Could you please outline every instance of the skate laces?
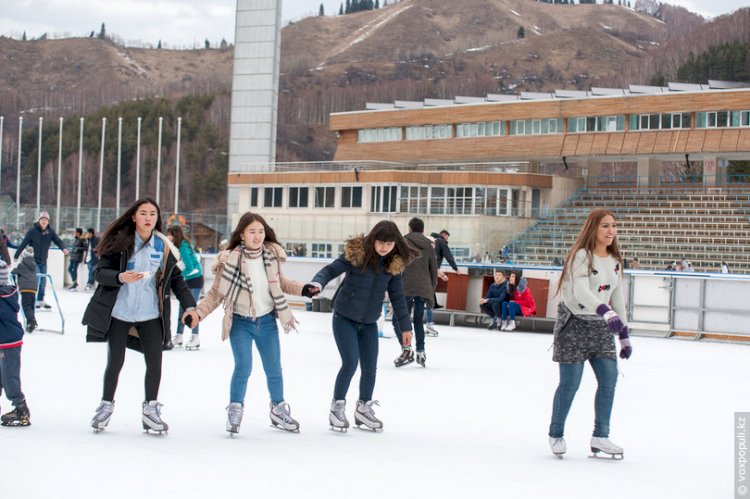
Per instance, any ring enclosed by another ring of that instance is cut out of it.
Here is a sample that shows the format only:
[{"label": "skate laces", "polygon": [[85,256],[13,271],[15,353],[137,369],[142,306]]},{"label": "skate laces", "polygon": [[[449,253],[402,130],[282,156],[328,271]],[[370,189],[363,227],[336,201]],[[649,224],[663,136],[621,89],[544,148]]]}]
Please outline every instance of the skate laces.
[{"label": "skate laces", "polygon": [[239,426],[243,415],[243,408],[241,404],[236,403],[232,403],[227,407],[228,415],[229,422],[233,425]]},{"label": "skate laces", "polygon": [[343,402],[335,401],[331,410],[334,414],[337,419],[342,421],[345,420],[345,405]]},{"label": "skate laces", "polygon": [[289,404],[285,402],[281,402],[277,404],[272,404],[272,412],[286,423],[291,424],[297,422],[291,418],[290,413]]},{"label": "skate laces", "polygon": [[144,405],[143,414],[153,421],[157,423],[161,423],[162,422],[160,414],[161,407],[164,405],[156,401],[152,402],[148,402]]},{"label": "skate laces", "polygon": [[363,416],[372,421],[377,421],[374,413],[373,404],[379,406],[379,401],[375,400],[364,402],[358,404],[357,411]]},{"label": "skate laces", "polygon": [[110,403],[102,401],[96,410],[94,419],[102,421],[109,417],[113,414],[113,403]]}]

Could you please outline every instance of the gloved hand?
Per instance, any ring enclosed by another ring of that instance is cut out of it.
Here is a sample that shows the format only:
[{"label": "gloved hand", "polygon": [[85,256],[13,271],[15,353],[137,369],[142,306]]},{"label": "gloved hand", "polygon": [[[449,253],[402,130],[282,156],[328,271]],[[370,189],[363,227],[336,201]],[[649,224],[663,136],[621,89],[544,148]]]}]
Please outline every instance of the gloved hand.
[{"label": "gloved hand", "polygon": [[304,285],[302,291],[301,290],[301,295],[305,297],[311,298],[315,296],[320,293],[320,289],[317,285],[309,283]]},{"label": "gloved hand", "polygon": [[619,338],[621,349],[619,355],[620,359],[629,359],[632,354],[632,348],[631,343],[629,337],[629,328],[625,325],[619,333]]},{"label": "gloved hand", "polygon": [[603,317],[607,324],[609,329],[612,334],[617,334],[623,329],[624,325],[621,320],[617,313],[612,310],[607,304],[601,304],[597,307],[596,312],[599,316]]}]

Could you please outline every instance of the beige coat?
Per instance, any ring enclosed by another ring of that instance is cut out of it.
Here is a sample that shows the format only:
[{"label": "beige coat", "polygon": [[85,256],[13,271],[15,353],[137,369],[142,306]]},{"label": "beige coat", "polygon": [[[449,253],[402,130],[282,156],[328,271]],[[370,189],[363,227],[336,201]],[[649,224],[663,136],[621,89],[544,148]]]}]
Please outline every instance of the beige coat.
[{"label": "beige coat", "polygon": [[[268,276],[269,279],[278,278],[282,291],[286,294],[300,296],[303,287],[302,283],[285,278],[281,271],[281,264],[286,261],[287,255],[282,247],[272,243],[267,243],[264,247],[275,254],[278,264],[278,276]],[[197,313],[202,321],[224,301],[225,296],[219,292],[220,278],[215,278],[212,287],[196,307]],[[224,303],[224,317],[222,323],[222,340],[226,340],[229,336],[232,324],[232,320],[234,307],[234,303]],[[224,265],[221,260],[221,258],[217,258],[217,262],[213,269],[214,276],[220,276]],[[243,274],[250,275],[249,270],[243,266]],[[234,251],[240,251],[237,247]]]}]

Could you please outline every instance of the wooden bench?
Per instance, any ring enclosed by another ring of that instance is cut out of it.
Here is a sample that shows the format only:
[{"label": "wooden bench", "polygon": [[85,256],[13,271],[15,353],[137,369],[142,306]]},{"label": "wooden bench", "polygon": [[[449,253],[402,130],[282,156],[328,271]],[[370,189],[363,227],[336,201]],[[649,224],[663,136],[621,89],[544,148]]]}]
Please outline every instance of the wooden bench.
[{"label": "wooden bench", "polygon": [[[456,319],[458,318],[461,325],[472,327],[480,327],[485,328],[490,324],[490,319],[486,314],[466,311],[441,308],[433,311],[433,318],[444,318],[449,326],[456,326]],[[531,316],[531,317],[516,317],[517,330],[525,331],[544,332],[551,333],[554,327],[555,319],[551,318]]]}]

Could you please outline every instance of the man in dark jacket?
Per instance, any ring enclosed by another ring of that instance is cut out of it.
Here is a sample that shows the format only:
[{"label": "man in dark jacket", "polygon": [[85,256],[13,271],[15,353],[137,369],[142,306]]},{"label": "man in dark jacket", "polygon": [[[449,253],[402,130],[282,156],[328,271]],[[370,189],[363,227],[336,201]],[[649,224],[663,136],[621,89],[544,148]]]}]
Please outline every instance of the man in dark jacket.
[{"label": "man in dark jacket", "polygon": [[[39,215],[37,223],[28,231],[23,240],[16,250],[14,257],[17,260],[25,247],[29,245],[34,248],[34,256],[37,266],[37,272],[43,274],[47,274],[47,261],[49,249],[53,241],[67,256],[68,251],[64,246],[63,242],[49,224],[50,221],[48,211],[41,211]],[[37,295],[37,308],[52,308],[44,300],[46,285],[46,280],[42,279],[40,283]]]},{"label": "man in dark jacket", "polygon": [[[413,328],[416,338],[416,361],[425,368],[426,358],[424,345],[425,333],[423,322],[423,316],[426,304],[431,308],[434,304],[434,294],[437,281],[437,262],[432,243],[424,234],[424,222],[418,218],[412,218],[409,222],[409,232],[404,238],[421,253],[419,257],[410,263],[406,268],[402,276],[406,301],[413,314]],[[410,345],[402,347],[402,353],[394,362],[397,368],[414,361],[414,357]],[[393,324],[401,345],[401,331],[406,330],[399,325],[394,313]]]},{"label": "man in dark jacket", "polygon": [[480,307],[483,313],[488,315],[492,319],[488,329],[493,330],[498,328],[498,322],[501,315],[501,307],[503,302],[509,300],[506,276],[501,270],[496,270],[494,276],[494,283],[490,285],[485,297],[480,300]]},{"label": "man in dark jacket", "polygon": [[438,268],[442,267],[443,259],[445,259],[454,271],[458,273],[458,268],[448,244],[450,233],[445,229],[438,233],[432,233],[431,235],[435,240],[435,252]]}]

